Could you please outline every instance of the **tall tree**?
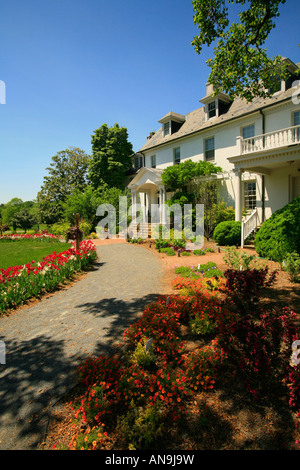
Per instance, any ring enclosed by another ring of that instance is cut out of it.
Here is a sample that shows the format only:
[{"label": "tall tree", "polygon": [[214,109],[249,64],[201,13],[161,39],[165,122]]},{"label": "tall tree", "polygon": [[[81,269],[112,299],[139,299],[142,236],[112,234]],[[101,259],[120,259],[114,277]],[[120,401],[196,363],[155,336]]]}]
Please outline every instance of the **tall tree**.
[{"label": "tall tree", "polygon": [[24,206],[24,202],[19,198],[15,197],[5,204],[2,210],[2,219],[4,224],[11,225],[14,217],[16,213],[18,213]]},{"label": "tall tree", "polygon": [[37,196],[37,200],[40,206],[41,221],[49,224],[56,222],[62,217],[63,210],[61,204],[66,201],[69,196],[76,190],[83,191],[87,185],[87,178],[88,164],[90,157],[86,154],[84,150],[75,147],[71,147],[67,149],[59,152],[53,156],[49,167],[47,167],[48,175],[44,177],[44,182]]},{"label": "tall tree", "polygon": [[128,140],[128,133],[126,127],[120,127],[117,123],[113,126],[109,127],[105,124],[95,130],[92,136],[92,157],[89,164],[89,179],[94,189],[115,187],[120,189],[124,189],[125,172],[132,167],[131,156],[133,152],[132,144]]},{"label": "tall tree", "polygon": [[15,230],[16,227],[22,228],[25,232],[26,234],[27,229],[31,228],[33,225],[37,224],[38,220],[37,219],[34,215],[29,213],[30,212],[26,209],[24,208],[15,214],[12,220],[12,224]]},{"label": "tall tree", "polygon": [[[279,16],[279,7],[287,2],[284,0],[236,0],[193,0],[194,16],[194,22],[200,30],[199,34],[193,38],[192,44],[195,48],[196,52],[200,54],[204,45],[209,46],[217,40],[217,44],[214,50],[214,58],[206,61],[211,69],[209,81],[214,87],[215,92],[223,91],[229,94],[232,99],[238,96],[250,101],[259,96],[264,98],[272,95],[272,90],[278,79],[286,79],[288,75],[287,64],[280,56],[268,57],[267,49],[263,47],[270,33],[275,26],[274,20]],[[240,8],[246,5],[245,9],[239,12],[239,22],[234,21],[230,23],[229,16],[234,3]],[[229,9],[227,5],[232,5]]]}]

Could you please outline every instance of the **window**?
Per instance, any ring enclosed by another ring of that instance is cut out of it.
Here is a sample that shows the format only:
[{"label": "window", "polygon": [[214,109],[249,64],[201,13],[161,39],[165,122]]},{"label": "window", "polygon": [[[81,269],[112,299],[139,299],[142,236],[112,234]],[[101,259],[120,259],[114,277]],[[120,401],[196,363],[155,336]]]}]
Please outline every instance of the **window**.
[{"label": "window", "polygon": [[285,84],[285,89],[287,90],[291,88],[292,88],[293,85],[298,79],[297,75],[295,75],[291,72],[289,72],[289,75],[285,82],[286,86]]},{"label": "window", "polygon": [[[297,111],[293,113],[293,126],[300,126],[300,111]],[[300,141],[300,127],[295,128],[297,129],[293,129],[293,133],[294,141]]]},{"label": "window", "polygon": [[152,168],[156,168],[156,155],[152,155],[151,158],[151,166]]},{"label": "window", "polygon": [[277,77],[273,79],[273,83],[270,88],[270,92],[272,95],[276,93],[277,92],[281,91],[281,81],[279,77]]},{"label": "window", "polygon": [[164,136],[168,135],[170,132],[170,122],[166,122],[165,124],[164,122]]},{"label": "window", "polygon": [[211,161],[215,159],[215,146],[214,137],[212,137],[205,140],[205,160],[207,161]]},{"label": "window", "polygon": [[244,202],[245,210],[251,210],[255,209],[256,205],[256,182],[245,182],[244,185]]},{"label": "window", "polygon": [[180,162],[180,148],[175,148],[174,151],[173,157],[173,161],[174,165],[179,164]]},{"label": "window", "polygon": [[242,129],[242,135],[243,139],[247,139],[255,136],[255,131],[254,124],[252,125],[247,126],[243,128]]},{"label": "window", "polygon": [[227,113],[230,108],[232,103],[230,102],[226,102],[222,100],[219,99],[218,102],[218,106],[219,116],[221,116],[223,114]]},{"label": "window", "polygon": [[208,104],[208,117],[211,118],[215,116],[216,116],[216,102],[214,101]]},{"label": "window", "polygon": [[296,126],[300,125],[300,111],[297,111],[293,113],[293,125]]},{"label": "window", "polygon": [[137,170],[144,166],[143,156],[138,156],[140,157],[135,157],[134,160],[134,169]]}]

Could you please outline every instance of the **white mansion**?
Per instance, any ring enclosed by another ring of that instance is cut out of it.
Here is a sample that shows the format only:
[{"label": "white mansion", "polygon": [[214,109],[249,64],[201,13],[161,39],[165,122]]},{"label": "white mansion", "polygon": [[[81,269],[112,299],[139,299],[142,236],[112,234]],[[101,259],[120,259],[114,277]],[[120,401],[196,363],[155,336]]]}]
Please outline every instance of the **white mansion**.
[{"label": "white mansion", "polygon": [[[224,92],[214,96],[210,84],[206,85],[206,96],[200,100],[203,106],[185,115],[170,112],[159,120],[161,126],[157,132],[149,135],[145,144],[134,156],[134,167],[128,187],[131,191],[133,204],[140,200],[149,210],[152,204],[163,204],[171,195],[162,184],[161,175],[165,168],[187,160],[198,161],[209,161],[222,168],[223,172],[211,176],[218,180],[222,197],[228,205],[235,207],[235,219],[243,222],[242,246],[244,239],[275,211],[288,203],[294,198],[300,195],[300,83],[294,73],[300,66],[287,59],[289,66],[290,77],[287,81],[278,82],[278,88],[269,99],[256,98],[252,103],[238,98],[232,102]],[[247,220],[241,216],[244,210],[248,213]]]}]

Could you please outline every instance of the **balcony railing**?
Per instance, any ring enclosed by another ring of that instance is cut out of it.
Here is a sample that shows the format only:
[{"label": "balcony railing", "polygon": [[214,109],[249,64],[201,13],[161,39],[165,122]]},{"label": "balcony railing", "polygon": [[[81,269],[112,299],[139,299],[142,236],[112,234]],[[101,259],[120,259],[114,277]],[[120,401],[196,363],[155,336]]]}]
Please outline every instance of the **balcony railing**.
[{"label": "balcony railing", "polygon": [[298,125],[268,133],[260,135],[245,139],[240,138],[240,153],[245,154],[284,147],[291,145],[300,143],[300,125]]}]

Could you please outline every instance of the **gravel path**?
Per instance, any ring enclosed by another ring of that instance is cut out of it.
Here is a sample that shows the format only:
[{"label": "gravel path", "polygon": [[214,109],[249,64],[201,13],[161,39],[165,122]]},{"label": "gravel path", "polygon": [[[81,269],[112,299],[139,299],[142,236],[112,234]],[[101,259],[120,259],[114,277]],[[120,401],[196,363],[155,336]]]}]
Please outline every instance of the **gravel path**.
[{"label": "gravel path", "polygon": [[35,449],[43,437],[52,407],[63,394],[74,386],[75,382],[74,372],[78,364],[88,356],[112,352],[116,344],[122,342],[124,329],[136,319],[147,304],[156,298],[161,292],[162,265],[156,256],[141,247],[128,244],[109,244],[96,247],[99,257],[94,269],[68,289],[62,290],[34,305],[23,309],[7,317],[0,317],[0,340],[5,341],[6,353],[6,365],[0,365],[0,450]]}]

